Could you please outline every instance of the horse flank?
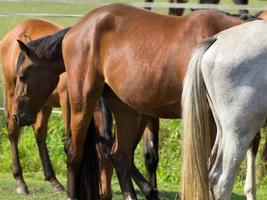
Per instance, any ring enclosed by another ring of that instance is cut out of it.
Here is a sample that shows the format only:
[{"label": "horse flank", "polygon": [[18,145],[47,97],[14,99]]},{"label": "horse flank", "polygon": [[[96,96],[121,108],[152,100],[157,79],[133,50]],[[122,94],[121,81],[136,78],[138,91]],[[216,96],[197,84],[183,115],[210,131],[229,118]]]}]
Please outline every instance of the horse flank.
[{"label": "horse flank", "polygon": [[213,37],[205,40],[197,47],[192,55],[184,81],[184,87],[182,95],[182,100],[183,132],[183,145],[182,188],[182,200],[206,200],[210,199],[209,194],[208,167],[208,161],[211,149],[210,144],[209,121],[209,107],[206,95],[205,84],[202,76],[201,67],[201,61],[202,57],[206,51],[217,39]]}]

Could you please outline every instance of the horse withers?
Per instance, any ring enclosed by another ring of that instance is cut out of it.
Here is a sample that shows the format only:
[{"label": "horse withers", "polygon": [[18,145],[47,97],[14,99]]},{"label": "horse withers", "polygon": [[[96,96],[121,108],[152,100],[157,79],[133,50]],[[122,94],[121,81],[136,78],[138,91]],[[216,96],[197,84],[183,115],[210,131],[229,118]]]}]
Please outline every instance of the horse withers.
[{"label": "horse withers", "polygon": [[[96,101],[103,95],[112,109],[116,123],[115,141],[113,145],[111,156],[118,176],[124,199],[137,199],[131,179],[132,176],[142,182],[141,188],[147,199],[155,199],[155,192],[134,165],[133,160],[133,152],[142,135],[148,121],[153,117],[176,118],[181,118],[180,102],[184,76],[190,56],[194,47],[205,38],[228,28],[244,23],[245,21],[233,16],[213,10],[205,11],[197,11],[182,17],[171,17],[157,14],[129,6],[117,4],[100,7],[89,13],[68,31],[58,33],[52,36],[33,41],[28,44],[20,43],[21,48],[25,55],[25,59],[18,66],[21,75],[37,70],[43,74],[49,74],[50,79],[49,83],[39,78],[39,82],[34,81],[33,77],[29,76],[24,80],[18,80],[15,95],[19,99],[23,94],[21,88],[30,88],[25,95],[31,97],[33,86],[40,85],[39,89],[45,85],[45,89],[36,91],[37,94],[42,94],[42,98],[48,97],[53,89],[53,80],[57,80],[60,73],[66,69],[68,78],[68,88],[71,114],[70,131],[72,139],[68,150],[68,195],[69,199],[81,198],[81,194],[87,196],[82,198],[95,199],[99,198],[95,190],[95,166],[89,166],[92,171],[87,171],[87,174],[81,174],[79,170],[85,163],[81,161],[87,157],[83,147],[87,145],[88,137],[93,137],[94,131],[90,123]],[[35,100],[31,110],[27,109],[27,105],[33,102],[22,100],[23,104],[15,103],[13,113],[20,112],[29,117],[34,117],[42,100],[40,96],[38,100]],[[87,184],[80,188],[79,182],[86,182]],[[92,160],[89,164],[93,165],[96,160]],[[46,69],[47,64],[52,67]],[[34,73],[35,77],[40,73]]]}]

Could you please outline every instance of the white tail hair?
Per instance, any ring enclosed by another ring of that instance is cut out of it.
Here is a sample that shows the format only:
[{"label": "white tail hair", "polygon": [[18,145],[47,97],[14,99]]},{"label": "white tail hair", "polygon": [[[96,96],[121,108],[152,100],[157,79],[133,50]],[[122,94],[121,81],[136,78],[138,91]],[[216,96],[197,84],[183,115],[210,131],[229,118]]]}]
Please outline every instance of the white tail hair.
[{"label": "white tail hair", "polygon": [[184,86],[182,96],[182,107],[183,111],[182,115],[183,123],[183,153],[182,176],[182,200],[209,200],[210,198],[209,192],[208,169],[208,161],[211,149],[210,146],[209,119],[209,106],[206,94],[207,93],[201,70],[201,61],[203,56],[209,47],[217,40],[214,36],[201,42],[193,52],[184,81]]}]

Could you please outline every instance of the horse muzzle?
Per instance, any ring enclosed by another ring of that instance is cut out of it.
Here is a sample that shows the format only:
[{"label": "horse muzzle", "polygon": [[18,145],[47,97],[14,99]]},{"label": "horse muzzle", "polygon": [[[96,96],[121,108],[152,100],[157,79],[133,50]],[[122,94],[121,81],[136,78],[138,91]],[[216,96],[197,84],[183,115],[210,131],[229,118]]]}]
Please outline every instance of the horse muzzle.
[{"label": "horse muzzle", "polygon": [[34,123],[35,123],[35,118],[31,116],[24,113],[14,113],[13,116],[14,121],[20,126],[28,126]]}]

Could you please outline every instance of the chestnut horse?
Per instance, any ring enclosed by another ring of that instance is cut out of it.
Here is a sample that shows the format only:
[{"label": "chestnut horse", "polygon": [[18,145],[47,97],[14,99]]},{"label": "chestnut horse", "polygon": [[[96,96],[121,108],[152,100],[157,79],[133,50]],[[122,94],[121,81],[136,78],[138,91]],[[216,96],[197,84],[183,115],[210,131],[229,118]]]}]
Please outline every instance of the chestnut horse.
[{"label": "chestnut horse", "polygon": [[[26,45],[19,40],[22,58],[18,63],[18,77],[23,77],[27,74],[25,79],[17,79],[15,94],[15,102],[13,106],[13,114],[18,118],[21,125],[33,123],[41,106],[56,86],[59,75],[66,70],[68,78],[68,89],[70,104],[70,127],[71,141],[68,147],[68,199],[100,199],[96,189],[97,176],[94,156],[90,157],[90,163],[83,160],[89,158],[87,154],[95,152],[94,144],[88,147],[88,140],[95,135],[91,120],[94,106],[102,94],[106,99],[114,115],[116,123],[115,142],[112,147],[111,157],[119,180],[123,195],[125,199],[136,199],[136,195],[132,184],[131,177],[143,181],[141,189],[146,195],[146,199],[156,199],[154,188],[150,187],[133,163],[133,153],[147,123],[152,117],[175,118],[181,118],[180,102],[184,76],[190,56],[194,47],[205,38],[228,28],[244,23],[244,20],[213,10],[197,11],[182,17],[171,17],[158,14],[126,5],[114,4],[96,9],[88,14],[69,30],[64,30],[52,35],[32,41]],[[49,82],[46,80],[43,76],[49,76]],[[91,149],[84,152],[84,147]],[[86,167],[91,168],[85,172]],[[25,87],[29,88],[26,92]]]},{"label": "chestnut horse", "polygon": [[[20,128],[14,121],[11,115],[11,109],[15,87],[16,73],[16,69],[15,65],[18,58],[19,48],[14,39],[19,39],[25,42],[45,35],[54,33],[60,30],[61,27],[53,23],[42,20],[30,19],[19,24],[8,33],[6,35],[2,41],[3,47],[2,52],[2,59],[6,90],[6,97],[7,125],[9,134],[9,138],[12,145],[13,165],[14,168],[13,173],[17,181],[17,192],[27,194],[29,193],[28,188],[22,176],[22,169],[19,162],[19,158],[17,146]],[[41,112],[38,116],[34,128],[35,134],[41,157],[46,179],[50,181],[55,189],[55,190],[64,189],[53,182],[55,178],[55,174],[52,167],[46,145],[47,124],[50,116],[52,107],[56,107],[60,106],[62,108],[64,120],[66,125],[66,107],[67,81],[66,74],[62,73],[57,88],[51,95],[43,107]],[[111,182],[112,170],[113,168],[108,157],[110,153],[110,146],[112,142],[111,138],[112,116],[103,98],[101,98],[98,102],[94,112],[95,121],[99,135],[98,138],[98,156],[100,159],[100,174],[101,182],[100,193],[102,199],[111,199]],[[154,188],[157,188],[156,177],[156,171],[158,163],[158,143],[159,121],[158,119],[151,119],[148,124],[147,130],[144,135],[144,143],[145,141],[144,151],[145,165],[147,169],[149,181]],[[5,51],[7,46],[9,46],[9,52]]]},{"label": "chestnut horse", "polygon": [[[58,32],[63,27],[47,21],[36,19],[30,19],[24,21],[17,25],[10,31],[6,34],[1,42],[2,47],[1,49],[2,65],[4,77],[5,89],[5,98],[8,135],[11,145],[13,160],[13,175],[16,180],[16,189],[17,193],[29,194],[29,191],[27,185],[23,179],[22,168],[19,161],[18,146],[18,140],[20,132],[20,126],[17,125],[12,117],[12,105],[14,101],[14,95],[16,80],[16,65],[20,51],[16,39],[27,41]],[[38,114],[36,121],[33,127],[39,152],[43,167],[45,178],[46,180],[50,181],[55,191],[64,191],[63,187],[57,179],[54,172],[49,156],[46,143],[47,129],[48,120],[51,114],[52,108],[60,106],[63,112],[64,120],[66,124],[66,116],[67,84],[66,73],[63,73],[60,77],[57,87],[49,97],[47,101]],[[95,120],[100,139],[98,143],[100,147],[98,152],[100,160],[101,190],[101,196],[105,199],[111,199],[111,183],[112,170],[113,168],[107,156],[109,152],[103,151],[108,148],[106,143],[110,143],[111,141],[112,116],[103,99],[101,99],[95,108],[94,115]]]},{"label": "chestnut horse", "polygon": [[[171,15],[175,15],[179,16],[183,15],[184,9],[185,8],[169,8],[169,13],[167,14]],[[199,3],[204,4],[218,4],[220,0],[200,0]],[[246,5],[248,4],[248,0],[233,0],[235,4],[242,5]],[[185,3],[188,1],[186,0],[169,0],[170,3]],[[248,14],[248,10],[239,10],[240,14]],[[145,2],[154,2],[154,0],[145,0]],[[151,9],[150,7],[146,7],[146,9]]]}]

